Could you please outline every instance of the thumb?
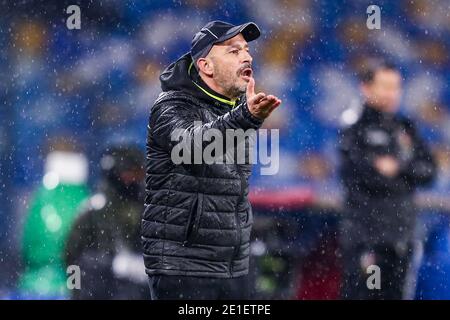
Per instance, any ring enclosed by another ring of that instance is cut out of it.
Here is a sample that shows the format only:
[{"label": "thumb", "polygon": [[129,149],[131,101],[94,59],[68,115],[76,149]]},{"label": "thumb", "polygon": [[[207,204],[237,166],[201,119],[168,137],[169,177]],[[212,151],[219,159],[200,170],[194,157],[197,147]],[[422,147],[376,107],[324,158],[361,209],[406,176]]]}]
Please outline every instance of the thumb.
[{"label": "thumb", "polygon": [[248,99],[255,95],[255,82],[253,77],[250,77],[250,79],[247,85],[246,95]]}]

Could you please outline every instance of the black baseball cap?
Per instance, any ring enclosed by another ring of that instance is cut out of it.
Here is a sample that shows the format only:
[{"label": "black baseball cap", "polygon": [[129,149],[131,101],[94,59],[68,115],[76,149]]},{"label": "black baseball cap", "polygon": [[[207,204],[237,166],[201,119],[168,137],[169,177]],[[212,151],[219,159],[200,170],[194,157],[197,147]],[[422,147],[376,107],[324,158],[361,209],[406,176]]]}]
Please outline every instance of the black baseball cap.
[{"label": "black baseball cap", "polygon": [[251,22],[236,26],[222,21],[211,21],[204,26],[199,32],[195,34],[191,43],[191,55],[194,62],[201,58],[206,56],[214,45],[232,38],[240,33],[243,35],[244,39],[248,42],[255,40],[260,36],[260,29],[255,23]]}]

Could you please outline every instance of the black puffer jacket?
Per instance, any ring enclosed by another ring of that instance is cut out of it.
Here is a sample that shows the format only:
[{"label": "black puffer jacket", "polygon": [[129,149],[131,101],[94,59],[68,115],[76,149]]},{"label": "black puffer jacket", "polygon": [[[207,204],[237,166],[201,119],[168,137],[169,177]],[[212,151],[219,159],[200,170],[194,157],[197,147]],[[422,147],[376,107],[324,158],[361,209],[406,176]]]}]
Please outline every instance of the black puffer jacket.
[{"label": "black puffer jacket", "polygon": [[[163,91],[158,98],[151,109],[149,121],[147,143],[147,194],[142,224],[142,237],[146,270],[147,274],[203,276],[221,278],[239,277],[248,273],[250,237],[253,218],[250,204],[247,198],[248,190],[248,179],[251,169],[250,164],[175,164],[171,159],[171,152],[175,143],[171,141],[171,133],[178,128],[182,128],[190,135],[212,128],[217,129],[224,133],[226,129],[258,129],[263,122],[251,115],[245,102],[244,97],[234,103],[209,89],[202,81],[192,63],[190,55],[186,54],[166,69],[160,76]],[[194,127],[194,121],[201,121],[203,125]]]},{"label": "black puffer jacket", "polygon": [[[416,209],[413,203],[413,194],[416,189],[431,182],[435,176],[436,168],[432,155],[411,121],[403,116],[384,114],[366,105],[360,119],[354,124],[342,132],[340,139],[341,167],[341,174],[346,191],[346,207],[345,218],[342,224],[346,233],[344,241],[349,240],[370,243],[395,243],[408,241],[412,237],[415,224]],[[388,155],[394,157],[400,164],[399,173],[393,177],[382,176],[375,168],[374,163],[376,156]],[[402,142],[407,137],[408,143]]]}]

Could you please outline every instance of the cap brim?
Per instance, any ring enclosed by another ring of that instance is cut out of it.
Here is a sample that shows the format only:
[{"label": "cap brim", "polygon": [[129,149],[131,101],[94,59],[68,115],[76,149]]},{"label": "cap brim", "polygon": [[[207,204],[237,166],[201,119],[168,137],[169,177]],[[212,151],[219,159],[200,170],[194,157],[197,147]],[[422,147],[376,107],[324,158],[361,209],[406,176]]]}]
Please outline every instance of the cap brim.
[{"label": "cap brim", "polygon": [[215,43],[219,43],[227,40],[230,39],[239,34],[242,34],[244,38],[247,42],[253,41],[259,37],[261,33],[259,28],[256,24],[252,22],[249,22],[244,24],[236,26],[232,28],[225,34],[221,37],[215,41]]}]

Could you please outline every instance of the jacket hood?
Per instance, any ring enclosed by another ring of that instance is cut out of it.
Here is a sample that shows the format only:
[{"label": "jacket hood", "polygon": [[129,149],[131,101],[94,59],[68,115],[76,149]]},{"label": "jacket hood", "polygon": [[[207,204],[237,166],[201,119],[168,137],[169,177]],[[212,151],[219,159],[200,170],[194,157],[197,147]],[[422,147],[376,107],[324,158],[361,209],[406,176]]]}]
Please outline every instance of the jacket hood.
[{"label": "jacket hood", "polygon": [[218,102],[232,107],[236,105],[236,101],[233,101],[209,88],[203,81],[199,75],[197,69],[194,67],[192,58],[190,53],[186,53],[177,60],[169,65],[161,74],[159,78],[161,83],[162,92],[173,91],[182,91],[201,99],[211,101]]}]

